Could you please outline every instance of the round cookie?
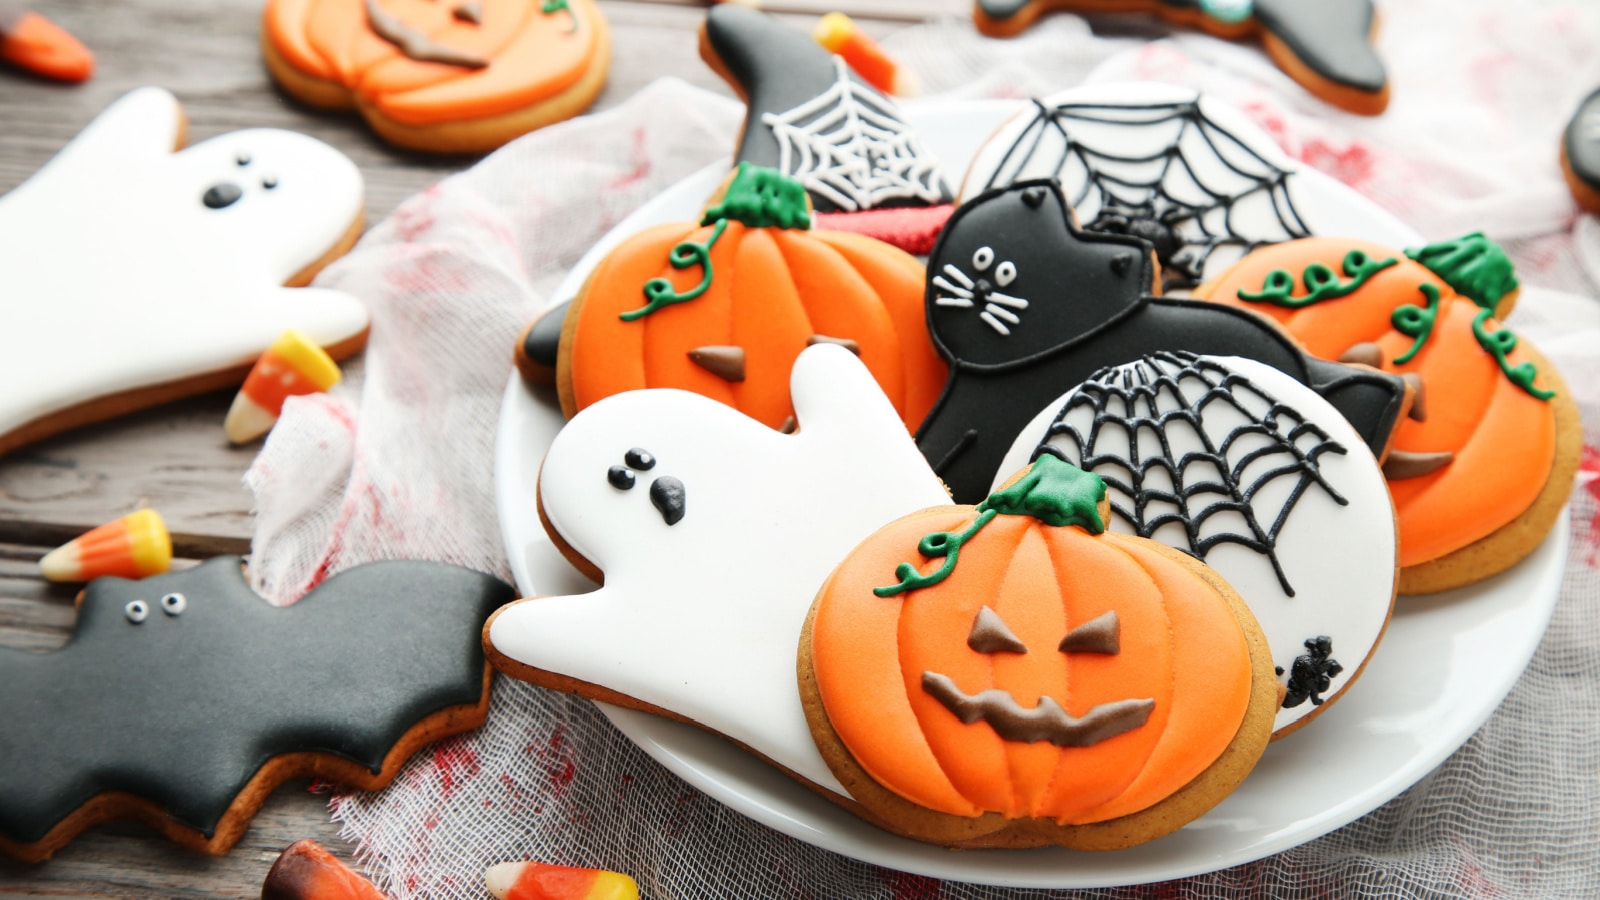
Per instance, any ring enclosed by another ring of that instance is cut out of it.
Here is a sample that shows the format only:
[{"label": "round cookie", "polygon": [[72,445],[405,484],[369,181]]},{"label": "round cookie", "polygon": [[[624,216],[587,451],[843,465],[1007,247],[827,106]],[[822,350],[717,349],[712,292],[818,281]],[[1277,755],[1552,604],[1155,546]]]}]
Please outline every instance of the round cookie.
[{"label": "round cookie", "polygon": [[382,138],[398,146],[443,153],[475,153],[489,151],[524,133],[570,117],[586,109],[603,86],[611,54],[609,26],[592,0],[272,0],[265,8],[261,40],[266,67],[286,91],[307,104],[325,109],[356,109]]},{"label": "round cookie", "polygon": [[1213,807],[1250,772],[1270,737],[1278,693],[1265,640],[1238,594],[1203,564],[1153,541],[1103,532],[1105,488],[1098,478],[1047,455],[978,506],[930,509],[897,519],[867,539],[838,566],[818,593],[798,650],[802,703],[822,755],[874,824],[914,839],[960,848],[1058,845],[1082,849],[1120,849],[1170,833]]},{"label": "round cookie", "polygon": [[1298,729],[1335,702],[1356,679],[1386,629],[1397,584],[1395,514],[1381,470],[1347,420],[1312,391],[1276,369],[1250,360],[1163,353],[1105,369],[1048,406],[1019,435],[996,474],[997,485],[1035,458],[1052,453],[1103,478],[1110,490],[1110,529],[1153,539],[1205,561],[1241,595],[1264,631],[1286,696],[1274,720],[1275,739]]},{"label": "round cookie", "polygon": [[[1447,279],[1414,259],[1453,258],[1470,272],[1475,254],[1429,248],[1401,253],[1374,243],[1350,239],[1316,238],[1260,249],[1197,292],[1210,300],[1272,316],[1318,357],[1362,363],[1404,376],[1419,386],[1422,400],[1398,429],[1384,469],[1397,512],[1400,536],[1401,593],[1429,593],[1468,584],[1504,570],[1533,550],[1552,527],[1570,492],[1581,452],[1581,435],[1576,406],[1554,368],[1530,344],[1499,324],[1494,315],[1514,294],[1477,291],[1485,283],[1507,284],[1504,278],[1472,277],[1447,269]],[[1451,289],[1452,281],[1482,296],[1484,305]],[[1506,448],[1516,448],[1515,464],[1507,465]]]},{"label": "round cookie", "polygon": [[1328,103],[1358,114],[1377,115],[1385,110],[1390,96],[1386,69],[1372,47],[1379,21],[1372,0],[1121,0],[976,0],[973,16],[979,31],[993,36],[1011,36],[1023,31],[1045,12],[1062,11],[1081,13],[1153,13],[1172,23],[1201,30],[1219,38],[1260,40],[1271,59],[1294,81]]},{"label": "round cookie", "polygon": [[1585,98],[1573,115],[1563,135],[1560,158],[1564,175],[1575,199],[1582,208],[1592,213],[1600,214],[1600,87]]}]

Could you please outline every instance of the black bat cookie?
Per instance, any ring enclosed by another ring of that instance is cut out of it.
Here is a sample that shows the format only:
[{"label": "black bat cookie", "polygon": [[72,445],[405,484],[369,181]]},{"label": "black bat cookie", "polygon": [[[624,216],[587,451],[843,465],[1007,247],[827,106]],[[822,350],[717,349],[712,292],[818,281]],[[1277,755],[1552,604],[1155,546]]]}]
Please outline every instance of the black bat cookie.
[{"label": "black bat cookie", "polygon": [[176,840],[206,852],[223,853],[240,837],[267,794],[287,778],[315,775],[371,789],[385,785],[421,743],[476,727],[487,712],[487,672],[479,633],[490,612],[515,598],[513,589],[496,579],[458,567],[426,562],[381,562],[334,576],[291,607],[273,607],[247,587],[238,557],[219,557],[187,571],[135,581],[106,577],[90,583],[80,602],[76,629],[64,647],[47,654],[0,649],[0,850],[25,860],[44,859],[89,825],[117,817],[137,817]]},{"label": "black bat cookie", "polygon": [[1225,306],[1153,296],[1154,270],[1151,245],[1135,237],[1080,231],[1054,179],[1024,182],[980,195],[954,211],[929,260],[926,302],[929,327],[936,347],[952,366],[943,394],[917,433],[918,445],[959,503],[974,503],[986,496],[1004,455],[1019,432],[1038,411],[1100,369],[1164,350],[1246,357],[1271,365],[1313,388],[1345,416],[1379,456],[1407,406],[1408,386],[1397,376],[1307,357],[1279,328],[1249,312]]}]

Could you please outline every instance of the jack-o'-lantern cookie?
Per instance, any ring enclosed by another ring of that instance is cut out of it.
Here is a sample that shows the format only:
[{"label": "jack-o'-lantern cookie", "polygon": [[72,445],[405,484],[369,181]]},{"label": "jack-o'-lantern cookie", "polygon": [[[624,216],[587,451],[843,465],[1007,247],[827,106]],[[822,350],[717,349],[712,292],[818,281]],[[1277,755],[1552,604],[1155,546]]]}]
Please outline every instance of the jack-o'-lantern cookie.
[{"label": "jack-o'-lantern cookie", "polygon": [[947,372],[928,338],[922,304],[922,266],[914,257],[885,243],[860,235],[811,229],[806,195],[799,183],[774,171],[743,163],[698,223],[674,223],[653,227],[627,240],[599,263],[568,310],[559,337],[556,378],[562,409],[570,417],[607,396],[639,388],[676,387],[719,400],[775,429],[793,423],[788,384],[792,365],[807,345],[836,342],[856,353],[871,371],[908,428],[914,428],[937,398]]},{"label": "jack-o'-lantern cookie", "polygon": [[1273,316],[1316,356],[1359,363],[1399,374],[1420,386],[1420,401],[1398,430],[1384,468],[1397,511],[1400,535],[1401,593],[1427,593],[1460,586],[1502,571],[1533,550],[1553,525],[1570,492],[1581,452],[1581,434],[1576,407],[1555,369],[1536,349],[1497,322],[1497,310],[1508,307],[1516,283],[1502,252],[1478,235],[1405,252],[1354,239],[1314,238],[1257,250],[1199,292],[1203,298]]},{"label": "jack-o'-lantern cookie", "polygon": [[356,109],[384,139],[403,147],[446,153],[487,152],[528,131],[574,116],[588,106],[603,86],[611,51],[608,26],[594,0],[268,0],[262,28],[262,49],[268,70],[286,91],[310,105],[330,109]]},{"label": "jack-o'-lantern cookie", "polygon": [[1083,849],[1119,849],[1170,833],[1214,806],[1247,776],[1269,741],[1278,694],[1266,641],[1238,594],[1204,564],[1153,541],[1104,532],[1106,490],[1101,480],[1048,454],[979,505],[929,509],[903,517],[868,537],[835,570],[816,596],[799,649],[800,690],[809,723],[823,757],[872,822],[907,837],[954,847],[1024,847],[1054,844]]},{"label": "jack-o'-lantern cookie", "polygon": [[980,31],[993,36],[1011,36],[1023,31],[1045,12],[1062,11],[1081,13],[1153,13],[1174,24],[1197,28],[1213,36],[1230,39],[1258,38],[1269,56],[1287,75],[1320,99],[1356,114],[1375,115],[1384,112],[1390,96],[1385,66],[1372,47],[1379,21],[1372,0],[975,0],[974,21]]}]

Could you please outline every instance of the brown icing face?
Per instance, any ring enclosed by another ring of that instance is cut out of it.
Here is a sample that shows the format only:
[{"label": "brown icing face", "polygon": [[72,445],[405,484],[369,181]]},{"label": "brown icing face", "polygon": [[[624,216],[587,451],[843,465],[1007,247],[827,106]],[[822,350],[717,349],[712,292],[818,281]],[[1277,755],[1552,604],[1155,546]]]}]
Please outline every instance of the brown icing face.
[{"label": "brown icing face", "polygon": [[[1081,717],[1073,717],[1055,699],[1042,695],[1033,708],[1025,707],[1007,691],[992,688],[975,694],[964,693],[949,676],[926,670],[921,677],[923,689],[966,724],[986,722],[1003,740],[1028,743],[1047,742],[1060,747],[1089,747],[1144,725],[1155,706],[1154,699],[1126,699],[1097,704]],[[1061,653],[1120,654],[1120,622],[1115,611],[1110,611],[1071,630],[1056,648]],[[967,640],[968,647],[979,653],[1028,653],[1028,648],[990,607],[984,606],[976,615]]]}]

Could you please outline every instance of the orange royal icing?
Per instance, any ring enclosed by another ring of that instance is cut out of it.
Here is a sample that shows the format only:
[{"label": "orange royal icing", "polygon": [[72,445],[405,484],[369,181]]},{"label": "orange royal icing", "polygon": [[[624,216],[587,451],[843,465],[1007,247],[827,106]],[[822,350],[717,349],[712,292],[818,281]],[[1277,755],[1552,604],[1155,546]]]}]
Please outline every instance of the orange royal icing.
[{"label": "orange royal icing", "polygon": [[[1544,488],[1554,464],[1556,432],[1552,406],[1512,383],[1471,329],[1480,307],[1454,292],[1432,272],[1389,247],[1350,239],[1312,238],[1257,250],[1200,291],[1203,296],[1273,317],[1318,357],[1336,360],[1355,343],[1370,342],[1382,348],[1385,371],[1418,374],[1423,382],[1426,420],[1406,420],[1396,433],[1392,449],[1416,453],[1453,452],[1454,460],[1430,475],[1389,482],[1399,525],[1401,567],[1429,562],[1488,536],[1522,515]],[[1273,270],[1290,272],[1296,280],[1292,297],[1306,296],[1302,275],[1307,266],[1319,262],[1345,279],[1341,263],[1351,249],[1360,249],[1373,260],[1397,259],[1350,294],[1296,310],[1239,299],[1239,292],[1259,293]],[[1406,363],[1395,364],[1417,341],[1396,329],[1391,318],[1400,306],[1426,307],[1425,283],[1439,291],[1438,313],[1425,343]],[[1507,354],[1511,367],[1530,362],[1520,347]],[[1502,327],[1492,317],[1483,326],[1491,332]],[[1537,388],[1549,387],[1542,373],[1533,382]]]},{"label": "orange royal icing", "polygon": [[[975,520],[972,506],[918,513],[891,524],[864,543],[838,568],[819,594],[812,630],[812,663],[829,721],[855,759],[880,785],[921,806],[962,817],[997,811],[1009,818],[1038,817],[1069,825],[1105,821],[1148,808],[1181,788],[1213,763],[1232,742],[1249,705],[1253,669],[1243,633],[1226,601],[1207,582],[1137,538],[1108,534],[1093,537],[1078,527],[1049,527],[1027,516],[997,515],[961,549],[954,570],[944,582],[884,599],[873,588],[894,583],[897,564],[910,560],[924,573],[936,567],[915,550],[923,536],[938,531],[960,532]],[[948,676],[966,694],[1001,688],[1027,709],[1049,696],[1075,717],[1110,701],[1154,699],[1154,707],[1144,724],[1085,748],[1005,740],[985,721],[966,724],[922,687],[925,670]],[[1057,650],[1066,632],[1110,610],[1120,617],[1120,652],[1114,655]],[[1028,648],[1028,653],[979,653],[966,643],[976,614],[986,604]]]}]

